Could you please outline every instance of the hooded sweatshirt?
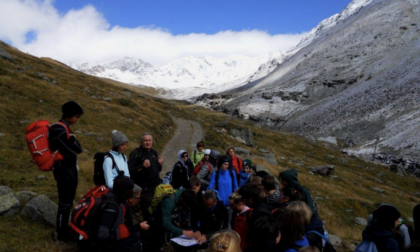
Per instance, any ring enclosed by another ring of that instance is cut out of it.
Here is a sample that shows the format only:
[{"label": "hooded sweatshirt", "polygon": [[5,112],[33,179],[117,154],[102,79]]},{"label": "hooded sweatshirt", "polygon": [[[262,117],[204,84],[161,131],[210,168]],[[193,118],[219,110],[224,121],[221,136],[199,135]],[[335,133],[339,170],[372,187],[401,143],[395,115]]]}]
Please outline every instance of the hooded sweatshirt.
[{"label": "hooded sweatshirt", "polygon": [[[218,169],[217,171],[213,173],[211,180],[209,184],[209,189],[217,189],[220,199],[223,203],[225,206],[229,206],[229,196],[238,188],[236,176],[235,172],[233,171]],[[219,173],[218,181],[216,183],[217,174],[215,173]],[[232,173],[233,179],[231,176]],[[233,181],[233,186],[232,184]]]},{"label": "hooded sweatshirt", "polygon": [[297,190],[301,193],[303,197],[302,201],[304,201],[310,208],[313,214],[316,214],[318,211],[315,205],[312,197],[309,192],[306,188],[301,186],[298,181],[298,174],[297,170],[293,169],[282,172],[284,176],[285,180],[288,184],[288,186],[293,188]]},{"label": "hooded sweatshirt", "polygon": [[399,252],[400,248],[398,243],[391,231],[389,231],[378,226],[374,224],[370,225],[372,226],[367,226],[365,230],[364,230],[362,234],[363,240],[373,241],[377,247],[378,251],[389,252]]},{"label": "hooded sweatshirt", "polygon": [[238,177],[239,175],[239,185],[237,186],[241,187],[247,183],[249,181],[250,177],[250,172],[245,173],[244,169],[242,169],[239,174]]},{"label": "hooded sweatshirt", "polygon": [[178,153],[177,158],[178,156],[178,161],[174,166],[172,172],[172,179],[171,184],[175,190],[181,187],[186,188],[190,188],[189,177],[190,179],[190,171],[193,169],[192,164],[190,159],[188,159],[185,163],[182,157],[183,153],[188,153],[184,150],[180,150]]}]

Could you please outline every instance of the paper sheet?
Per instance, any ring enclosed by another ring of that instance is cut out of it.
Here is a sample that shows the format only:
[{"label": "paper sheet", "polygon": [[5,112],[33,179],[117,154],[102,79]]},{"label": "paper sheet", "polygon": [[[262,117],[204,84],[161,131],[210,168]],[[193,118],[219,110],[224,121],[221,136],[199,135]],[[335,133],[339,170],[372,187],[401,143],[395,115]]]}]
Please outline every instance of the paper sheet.
[{"label": "paper sheet", "polygon": [[199,242],[197,240],[190,238],[189,238],[184,235],[180,236],[175,238],[173,238],[170,240],[182,246],[187,247],[197,245],[199,245]]}]

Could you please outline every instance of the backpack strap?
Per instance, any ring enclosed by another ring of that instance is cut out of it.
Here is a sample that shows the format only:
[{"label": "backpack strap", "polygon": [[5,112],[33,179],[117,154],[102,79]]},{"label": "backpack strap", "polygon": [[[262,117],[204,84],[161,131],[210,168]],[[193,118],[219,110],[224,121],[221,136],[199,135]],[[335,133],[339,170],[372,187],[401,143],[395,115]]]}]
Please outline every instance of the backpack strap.
[{"label": "backpack strap", "polygon": [[196,159],[196,155],[197,151],[195,150],[194,150],[194,155],[193,153],[194,159],[194,163],[197,163]]},{"label": "backpack strap", "polygon": [[231,179],[232,192],[234,192],[234,188],[235,190],[234,185],[234,177],[233,172],[230,168],[229,170],[228,168]]},{"label": "backpack strap", "polygon": [[215,188],[214,189],[218,191],[219,190],[218,185],[219,178],[220,174],[219,170],[220,169],[216,170],[215,184]]},{"label": "backpack strap", "polygon": [[315,234],[323,239],[327,242],[330,243],[329,238],[319,232],[315,230],[310,230],[312,231],[309,231],[305,234],[311,234],[311,233]]},{"label": "backpack strap", "polygon": [[52,124],[51,126],[55,125],[59,125],[63,126],[66,131],[67,135],[67,139],[71,138],[70,137],[70,130],[68,126],[64,123],[60,121],[57,122]]},{"label": "backpack strap", "polygon": [[[112,164],[112,166],[113,170],[115,168],[117,170],[117,174],[120,170],[118,166],[115,161],[114,157],[113,156],[110,152],[106,152],[104,160],[104,162],[107,157],[111,158],[113,166]],[[124,159],[125,161],[125,158]]]}]

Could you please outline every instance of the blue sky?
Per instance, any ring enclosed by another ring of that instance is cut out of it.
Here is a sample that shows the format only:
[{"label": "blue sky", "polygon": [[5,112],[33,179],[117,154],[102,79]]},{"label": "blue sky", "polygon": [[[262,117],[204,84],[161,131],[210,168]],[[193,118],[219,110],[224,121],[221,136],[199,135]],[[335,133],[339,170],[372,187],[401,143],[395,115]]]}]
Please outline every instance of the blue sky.
[{"label": "blue sky", "polygon": [[185,56],[200,56],[225,57],[231,55],[242,55],[254,57],[278,50],[286,51],[294,46],[313,28],[322,20],[340,12],[352,1],[348,0],[306,0],[302,1],[282,0],[241,0],[210,1],[194,0],[102,0],[0,0],[0,39],[24,51],[40,57],[50,57],[67,63],[94,62],[106,63],[126,57],[140,58],[155,65],[162,65]]}]

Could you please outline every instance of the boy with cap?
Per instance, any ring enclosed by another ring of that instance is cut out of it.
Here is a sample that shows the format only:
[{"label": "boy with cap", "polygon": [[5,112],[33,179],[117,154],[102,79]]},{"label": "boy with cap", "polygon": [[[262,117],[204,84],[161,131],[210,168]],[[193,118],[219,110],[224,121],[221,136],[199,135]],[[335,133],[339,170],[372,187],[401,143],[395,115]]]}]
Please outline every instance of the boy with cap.
[{"label": "boy with cap", "polygon": [[77,154],[82,153],[82,148],[69,126],[78,122],[83,113],[83,109],[75,101],[70,101],[62,105],[62,117],[59,121],[60,123],[53,124],[49,129],[49,145],[51,150],[54,151],[58,150],[63,157],[63,159],[55,162],[53,171],[54,177],[57,182],[58,196],[58,209],[56,222],[57,232],[57,240],[64,241],[69,239],[68,234],[68,223],[71,210],[75,196],[78,183],[78,164]]},{"label": "boy with cap", "polygon": [[[118,176],[118,170],[123,171],[125,176],[130,177],[127,161],[127,157],[123,154],[127,147],[128,139],[125,134],[117,130],[112,130],[112,148],[109,153],[113,156],[111,157],[107,156],[104,161],[103,166],[104,173],[106,185],[109,188],[113,188],[114,179]],[[115,162],[115,169],[113,166],[113,159]]]}]

